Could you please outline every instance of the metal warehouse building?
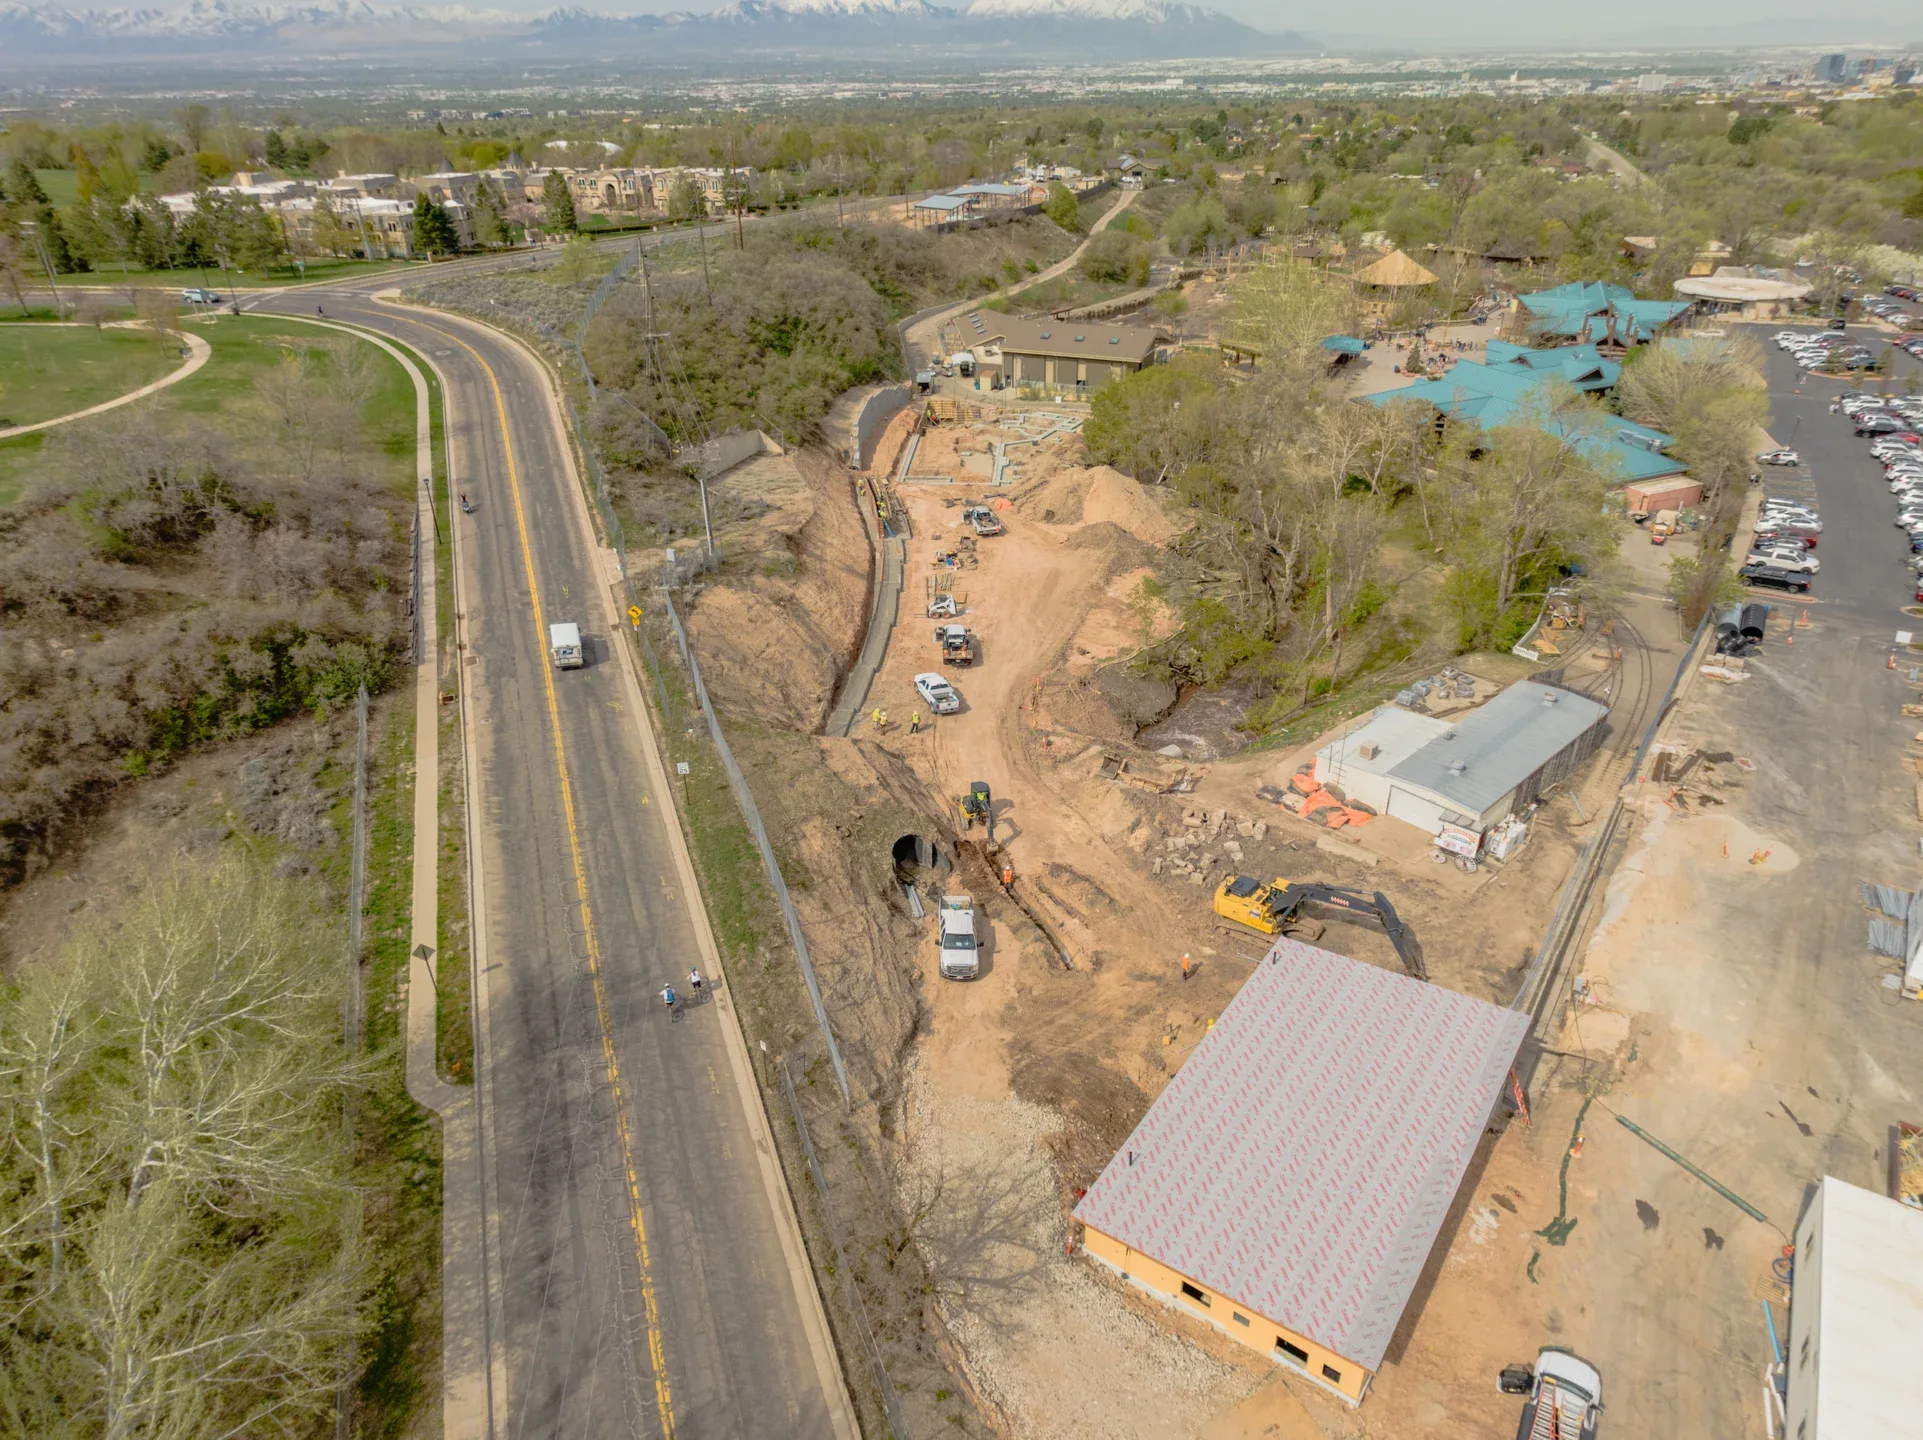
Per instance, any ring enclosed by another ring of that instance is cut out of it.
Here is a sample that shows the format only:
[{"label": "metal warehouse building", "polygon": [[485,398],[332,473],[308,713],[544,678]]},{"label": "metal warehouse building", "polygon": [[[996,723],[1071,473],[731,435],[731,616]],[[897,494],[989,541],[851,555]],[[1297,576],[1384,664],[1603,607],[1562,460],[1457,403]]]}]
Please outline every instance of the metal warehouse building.
[{"label": "metal warehouse building", "polygon": [[1347,798],[1435,834],[1446,822],[1482,833],[1566,777],[1600,745],[1609,709],[1588,697],[1535,681],[1514,684],[1481,706],[1461,716],[1441,719],[1394,706],[1379,707],[1363,724],[1317,751],[1315,774],[1320,783],[1340,785]]},{"label": "metal warehouse building", "polygon": [[1923,1432],[1923,1366],[1917,1355],[1918,1336],[1923,1335],[1923,1211],[1825,1175],[1797,1229],[1787,1354],[1787,1436],[1797,1440],[1874,1440]]},{"label": "metal warehouse building", "polygon": [[1380,1364],[1485,1128],[1495,1114],[1528,1023],[1524,1015],[1283,937],[1271,950],[1077,1206],[1086,1252],[1140,1287],[1357,1404]]}]

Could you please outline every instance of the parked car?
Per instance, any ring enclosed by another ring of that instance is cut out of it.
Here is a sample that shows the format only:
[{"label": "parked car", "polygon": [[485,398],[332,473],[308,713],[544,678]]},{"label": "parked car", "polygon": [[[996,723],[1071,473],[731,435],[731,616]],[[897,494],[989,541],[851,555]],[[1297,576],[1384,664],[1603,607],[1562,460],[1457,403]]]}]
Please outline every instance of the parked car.
[{"label": "parked car", "polygon": [[1807,593],[1811,583],[1810,577],[1803,572],[1790,570],[1767,564],[1745,564],[1738,572],[1748,584]]},{"label": "parked car", "polygon": [[1792,449],[1780,448],[1760,453],[1757,458],[1760,463],[1775,466],[1797,466],[1802,463],[1799,453]]},{"label": "parked car", "polygon": [[199,305],[216,305],[221,303],[221,296],[214,290],[196,287],[191,287],[181,290],[181,297],[184,303]]},{"label": "parked car", "polygon": [[1820,561],[1803,547],[1785,543],[1779,543],[1753,548],[1743,563],[1773,565],[1779,568],[1794,570],[1816,575],[1820,570]]},{"label": "parked car", "polygon": [[942,675],[932,672],[924,672],[913,677],[914,687],[935,714],[942,715],[955,713],[961,709],[961,697]]},{"label": "parked car", "polygon": [[1855,432],[1856,436],[1893,434],[1902,431],[1904,425],[1895,416],[1879,413],[1868,413],[1855,420]]}]

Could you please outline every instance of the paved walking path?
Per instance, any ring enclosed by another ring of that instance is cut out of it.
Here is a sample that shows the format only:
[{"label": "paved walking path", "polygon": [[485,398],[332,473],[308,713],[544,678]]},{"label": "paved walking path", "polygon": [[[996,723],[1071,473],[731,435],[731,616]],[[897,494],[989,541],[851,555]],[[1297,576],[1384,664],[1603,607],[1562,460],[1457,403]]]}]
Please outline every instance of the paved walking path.
[{"label": "paved walking path", "polygon": [[[456,1086],[441,1079],[437,1069],[439,777],[438,533],[430,484],[416,490],[422,568],[417,619],[423,639],[415,676],[414,792],[409,975],[406,1021],[406,1071],[409,1096],[439,1117],[442,1125],[442,1183],[443,1435],[475,1438],[490,1433],[486,1334],[489,1300],[479,1171],[479,1121],[473,1086]],[[380,336],[360,328],[319,319],[282,317],[346,333],[375,345],[393,357],[409,375],[416,393],[416,471],[430,483],[434,473],[430,399],[426,378],[410,356]]]},{"label": "paved walking path", "polygon": [[[211,347],[205,339],[189,332],[178,332],[190,351],[189,359],[175,370],[155,381],[123,395],[88,408],[34,423],[0,429],[0,439],[36,432],[109,411],[149,396],[177,383],[198,371],[211,357]],[[110,328],[139,328],[139,322],[115,322]],[[66,328],[79,328],[79,322],[54,322]]]}]

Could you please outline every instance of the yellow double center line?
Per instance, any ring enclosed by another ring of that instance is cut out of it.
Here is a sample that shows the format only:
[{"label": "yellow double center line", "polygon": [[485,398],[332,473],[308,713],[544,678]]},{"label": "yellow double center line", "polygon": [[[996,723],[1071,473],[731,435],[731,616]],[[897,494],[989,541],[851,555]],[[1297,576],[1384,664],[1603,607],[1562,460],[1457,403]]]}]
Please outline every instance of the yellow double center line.
[{"label": "yellow double center line", "polygon": [[[554,744],[555,758],[607,1078],[610,1087],[629,1204],[629,1215],[637,1252],[654,1390],[664,1437],[669,1440],[675,1435],[672,1395],[666,1367],[663,1334],[638,1179],[633,1133],[615,1047],[600,947],[590,897],[551,664],[540,665]],[[537,633],[545,650],[546,629],[504,396],[495,370],[473,346],[451,332],[423,325],[466,349],[488,378],[499,421],[520,546]]]}]

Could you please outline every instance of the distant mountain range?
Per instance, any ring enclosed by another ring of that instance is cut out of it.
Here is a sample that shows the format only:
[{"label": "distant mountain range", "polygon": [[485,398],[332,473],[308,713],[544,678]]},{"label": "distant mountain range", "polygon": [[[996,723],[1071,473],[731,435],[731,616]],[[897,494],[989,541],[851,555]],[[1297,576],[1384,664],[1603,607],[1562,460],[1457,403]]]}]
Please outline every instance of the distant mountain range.
[{"label": "distant mountain range", "polygon": [[977,0],[957,8],[918,0],[736,0],[708,13],[618,14],[566,7],[536,16],[453,5],[382,4],[351,0],[304,4],[255,4],[202,0],[177,8],[73,9],[0,0],[0,71],[53,61],[132,61],[191,56],[203,60],[255,55],[429,54],[634,60],[733,59],[762,62],[785,55],[877,59],[899,54],[968,55],[1009,64],[1023,59],[1103,61],[1291,54],[1318,48],[1294,32],[1265,33],[1212,9],[1178,0]]}]

